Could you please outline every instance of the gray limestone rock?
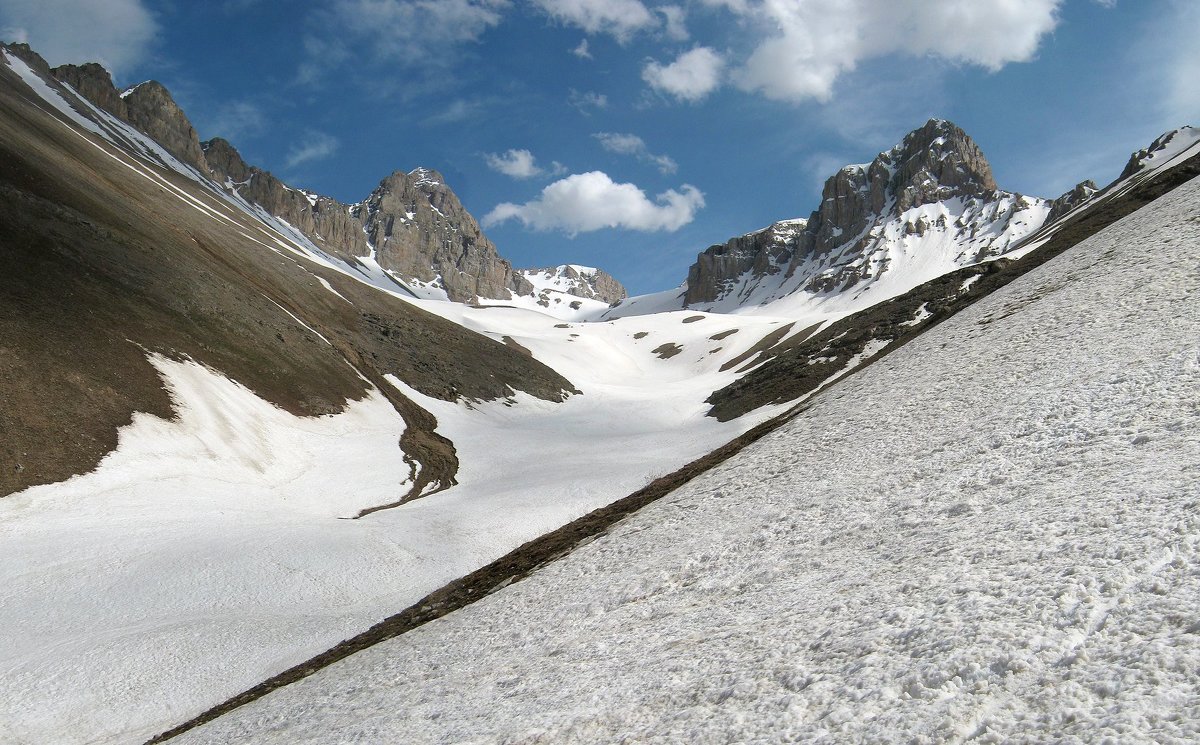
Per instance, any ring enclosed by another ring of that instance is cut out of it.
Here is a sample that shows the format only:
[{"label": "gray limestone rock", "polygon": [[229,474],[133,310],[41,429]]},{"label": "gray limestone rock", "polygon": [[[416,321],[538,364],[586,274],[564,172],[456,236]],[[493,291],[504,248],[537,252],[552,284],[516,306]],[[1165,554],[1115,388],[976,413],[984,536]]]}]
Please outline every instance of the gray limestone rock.
[{"label": "gray limestone rock", "polygon": [[196,130],[165,87],[156,81],[146,81],[125,91],[121,96],[125,104],[127,113],[126,120],[133,126],[156,141],[181,161],[195,167],[203,173],[208,170]]},{"label": "gray limestone rock", "polygon": [[1089,179],[1080,183],[1073,188],[1056,199],[1051,204],[1051,209],[1046,223],[1055,221],[1073,210],[1096,194],[1099,190],[1095,183]]},{"label": "gray limestone rock", "polygon": [[368,239],[381,266],[402,276],[440,285],[454,302],[472,302],[480,298],[508,299],[509,293],[530,294],[534,287],[503,259],[437,171],[418,167],[410,173],[398,171],[385,178],[365,202],[355,206],[353,213],[364,225]]},{"label": "gray limestone rock", "polygon": [[[845,166],[825,182],[820,207],[806,220],[786,221],[712,247],[701,253],[689,272],[685,304],[717,301],[748,278],[755,279],[782,271],[789,277],[808,259],[837,252],[849,256],[870,242],[869,230],[882,220],[918,206],[958,197],[988,199],[996,195],[997,187],[987,160],[972,139],[952,122],[932,118],[922,127],[909,133],[900,144],[878,155],[870,164]],[[855,269],[817,279],[809,289],[816,291],[831,290],[860,278]],[[911,234],[923,235],[930,226],[918,222],[904,229]]]}]

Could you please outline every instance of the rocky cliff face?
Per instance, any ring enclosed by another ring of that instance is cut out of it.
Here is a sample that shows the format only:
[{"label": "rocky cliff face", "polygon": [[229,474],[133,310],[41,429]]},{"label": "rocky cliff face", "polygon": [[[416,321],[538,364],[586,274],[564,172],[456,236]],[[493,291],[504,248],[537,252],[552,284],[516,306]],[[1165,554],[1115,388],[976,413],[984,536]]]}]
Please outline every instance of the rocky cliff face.
[{"label": "rocky cliff face", "polygon": [[[846,166],[825,182],[820,207],[806,220],[787,220],[704,251],[690,270],[685,300],[688,305],[716,302],[740,291],[763,302],[800,290],[818,294],[838,291],[865,280],[875,280],[888,271],[898,241],[911,245],[932,232],[947,234],[962,250],[953,260],[962,266],[1005,251],[1018,234],[1023,235],[1040,226],[1048,208],[1043,201],[998,191],[989,165],[977,145],[962,130],[950,122],[934,119],[907,135],[899,145],[878,155],[870,164]],[[777,282],[763,282],[776,274]]]},{"label": "rocky cliff face", "polygon": [[126,106],[126,120],[133,126],[156,141],[177,158],[205,173],[207,168],[197,132],[165,87],[156,81],[147,81],[125,91],[120,95]]},{"label": "rocky cliff face", "polygon": [[1095,183],[1089,179],[1078,184],[1071,190],[1065,193],[1053,201],[1050,206],[1051,207],[1047,222],[1052,222],[1064,216],[1091,198],[1099,191]]},{"label": "rocky cliff face", "polygon": [[[220,185],[296,228],[319,248],[347,262],[370,256],[398,279],[441,289],[451,301],[473,302],[481,298],[507,300],[512,294],[531,295],[534,286],[502,257],[438,172],[420,167],[410,173],[397,171],[382,181],[366,200],[354,205],[288,186],[269,172],[247,164],[230,142],[217,138],[201,143],[192,124],[164,86],[151,80],[119,93],[107,71],[98,64],[64,65],[51,70],[41,58],[25,45],[11,45],[10,50],[40,71],[67,84],[90,101],[151,137],[178,159],[210,177]],[[597,298],[624,298],[624,289],[607,274],[594,277],[589,291]]]},{"label": "rocky cliff face", "polygon": [[270,173],[245,163],[236,149],[224,139],[215,138],[202,143],[209,174],[217,183],[298,229],[321,249],[344,260],[352,261],[356,257],[368,256],[370,251],[361,221],[352,214],[352,208],[334,199],[291,188]]},{"label": "rocky cliff face", "polygon": [[363,225],[377,262],[385,269],[444,289],[450,301],[471,302],[479,298],[509,299],[511,293],[526,295],[533,291],[533,286],[504,260],[437,171],[419,168],[409,173],[395,172],[381,182],[367,200],[353,208],[352,213]]}]

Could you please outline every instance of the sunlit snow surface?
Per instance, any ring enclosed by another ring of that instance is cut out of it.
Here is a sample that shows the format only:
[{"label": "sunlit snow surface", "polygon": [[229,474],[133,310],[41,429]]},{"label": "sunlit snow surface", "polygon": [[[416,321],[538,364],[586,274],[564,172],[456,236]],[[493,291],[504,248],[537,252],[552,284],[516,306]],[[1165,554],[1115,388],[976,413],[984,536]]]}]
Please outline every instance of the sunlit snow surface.
[{"label": "sunlit snow surface", "polygon": [[732,741],[869,742],[1194,742],[1200,739],[1200,315],[1200,182],[1193,181],[985,299],[834,388],[786,427],[541,572],[455,614],[356,655],[185,736],[180,742],[728,742]]}]

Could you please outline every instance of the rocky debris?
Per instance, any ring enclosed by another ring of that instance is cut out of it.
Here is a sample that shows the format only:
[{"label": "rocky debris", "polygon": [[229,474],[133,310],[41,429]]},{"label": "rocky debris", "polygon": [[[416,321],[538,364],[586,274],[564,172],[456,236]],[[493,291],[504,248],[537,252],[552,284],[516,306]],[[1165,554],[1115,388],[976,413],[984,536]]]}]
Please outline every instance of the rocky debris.
[{"label": "rocky debris", "polygon": [[499,255],[494,245],[482,232],[474,218],[468,213],[440,173],[432,169],[418,168],[409,173],[397,171],[385,178],[366,200],[352,209],[352,215],[363,223],[368,241],[380,266],[402,276],[442,286],[451,301],[472,302],[480,298],[508,299],[511,293],[526,295],[533,293],[533,286]]},{"label": "rocky debris", "polygon": [[[719,301],[741,283],[780,273],[787,279],[805,264],[838,270],[815,273],[803,288],[815,292],[838,290],[871,274],[871,254],[881,252],[879,227],[913,208],[957,198],[988,204],[1008,194],[998,190],[987,160],[975,142],[952,122],[933,118],[890,150],[879,154],[870,164],[846,166],[825,182],[820,207],[806,220],[789,220],[712,247],[701,253],[689,272],[685,304]],[[924,235],[932,226],[919,220],[902,227],[906,235]],[[1015,205],[1017,211],[1028,205],[1022,201]],[[957,226],[969,232],[971,226]]]},{"label": "rocky debris", "polygon": [[1100,190],[1092,180],[1085,180],[1053,201],[1047,222],[1052,222],[1067,214],[1094,196]]}]

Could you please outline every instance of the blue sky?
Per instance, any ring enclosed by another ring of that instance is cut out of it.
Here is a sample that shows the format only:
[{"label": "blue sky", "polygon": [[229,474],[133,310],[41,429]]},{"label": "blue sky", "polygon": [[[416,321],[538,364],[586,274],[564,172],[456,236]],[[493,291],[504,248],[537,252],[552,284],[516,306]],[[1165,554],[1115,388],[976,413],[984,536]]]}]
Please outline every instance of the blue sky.
[{"label": "blue sky", "polygon": [[933,115],[954,120],[979,142],[1003,188],[1052,198],[1086,177],[1103,183],[1117,175],[1129,153],[1169,128],[1200,121],[1200,1],[1191,0],[329,0],[304,4],[266,0],[0,0],[0,37],[28,41],[53,64],[99,59],[113,70],[119,86],[157,78],[171,89],[204,138],[224,135],[247,159],[293,183],[350,202],[361,200],[388,172],[423,166],[439,169],[505,256],[521,267],[577,262],[606,268],[637,294],[678,285],[698,250],[781,219],[807,215],[818,203],[822,180],[846,163],[867,161]]}]

